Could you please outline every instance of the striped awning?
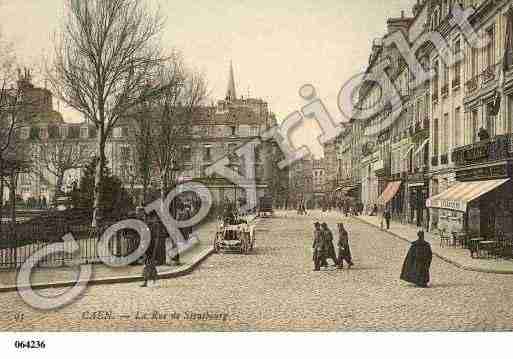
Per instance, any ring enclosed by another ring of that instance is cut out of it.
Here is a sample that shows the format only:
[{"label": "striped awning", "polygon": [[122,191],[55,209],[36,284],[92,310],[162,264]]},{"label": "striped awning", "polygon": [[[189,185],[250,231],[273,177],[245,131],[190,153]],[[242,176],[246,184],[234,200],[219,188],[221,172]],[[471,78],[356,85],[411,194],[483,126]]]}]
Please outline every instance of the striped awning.
[{"label": "striped awning", "polygon": [[390,182],[377,200],[377,203],[381,205],[385,205],[392,200],[398,191],[400,187],[402,182],[401,181],[397,181],[395,182]]},{"label": "striped awning", "polygon": [[468,205],[468,203],[495,189],[509,181],[509,179],[503,179],[499,180],[492,180],[468,182],[462,182],[455,185],[442,193],[427,199],[426,203],[426,207],[431,208],[447,209],[457,211],[466,212]]}]

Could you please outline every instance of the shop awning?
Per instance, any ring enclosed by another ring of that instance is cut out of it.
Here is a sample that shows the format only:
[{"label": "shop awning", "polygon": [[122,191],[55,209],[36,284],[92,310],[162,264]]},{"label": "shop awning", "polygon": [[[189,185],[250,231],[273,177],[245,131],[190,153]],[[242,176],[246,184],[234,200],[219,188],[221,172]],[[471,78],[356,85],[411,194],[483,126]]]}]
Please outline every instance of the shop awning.
[{"label": "shop awning", "polygon": [[495,189],[509,181],[509,179],[503,179],[499,180],[490,180],[484,181],[464,182],[458,183],[442,193],[427,199],[426,203],[426,207],[431,208],[435,208],[446,209],[463,212],[466,212],[468,203]]},{"label": "shop awning", "polygon": [[376,202],[381,205],[385,205],[389,202],[391,201],[398,191],[400,187],[402,182],[401,181],[398,181],[394,182],[390,182],[385,189]]}]

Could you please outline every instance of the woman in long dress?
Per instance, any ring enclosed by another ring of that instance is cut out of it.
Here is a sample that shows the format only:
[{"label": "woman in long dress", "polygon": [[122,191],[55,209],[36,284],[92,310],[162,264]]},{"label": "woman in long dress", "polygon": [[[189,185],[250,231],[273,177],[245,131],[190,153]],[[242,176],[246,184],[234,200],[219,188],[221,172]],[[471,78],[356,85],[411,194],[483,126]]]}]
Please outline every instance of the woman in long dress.
[{"label": "woman in long dress", "polygon": [[344,227],[343,223],[338,223],[339,236],[338,247],[338,268],[342,270],[344,261],[345,260],[348,265],[348,268],[351,268],[354,264],[352,260],[352,257],[349,242],[349,238],[348,233]]},{"label": "woman in long dress", "polygon": [[424,240],[424,231],[419,231],[417,235],[419,239],[412,243],[404,262],[400,278],[405,281],[415,284],[420,287],[426,288],[430,280],[430,267],[432,259],[432,253],[431,246],[428,242]]}]

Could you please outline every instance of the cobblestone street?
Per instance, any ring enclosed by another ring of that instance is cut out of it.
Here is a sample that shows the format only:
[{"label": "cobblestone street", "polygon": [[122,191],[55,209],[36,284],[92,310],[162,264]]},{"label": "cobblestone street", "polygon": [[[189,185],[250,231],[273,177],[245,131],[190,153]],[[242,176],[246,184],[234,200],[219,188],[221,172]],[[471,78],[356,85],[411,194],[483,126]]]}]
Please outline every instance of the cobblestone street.
[{"label": "cobblestone street", "polygon": [[[141,288],[136,283],[90,287],[81,298],[74,303],[55,312],[38,312],[26,306],[16,293],[1,294],[0,329],[15,331],[22,330],[55,331],[66,330],[191,331],[214,330],[221,331],[240,330],[244,331],[301,330],[381,331],[390,330],[513,330],[513,276],[464,271],[435,257],[431,269],[433,287],[428,289],[419,289],[398,280],[402,262],[408,247],[407,243],[353,219],[344,220],[350,236],[355,266],[350,270],[336,270],[332,268],[314,273],[311,258],[312,224],[315,220],[326,221],[334,232],[338,218],[334,214],[328,217],[312,216],[304,217],[282,212],[275,219],[262,219],[258,226],[256,252],[251,255],[225,254],[213,255],[189,276],[162,281],[150,288]],[[109,311],[110,316],[103,320],[90,319],[96,311]],[[202,320],[190,313],[206,313],[210,314],[210,320]],[[23,321],[14,321],[16,313],[24,313]]]}]

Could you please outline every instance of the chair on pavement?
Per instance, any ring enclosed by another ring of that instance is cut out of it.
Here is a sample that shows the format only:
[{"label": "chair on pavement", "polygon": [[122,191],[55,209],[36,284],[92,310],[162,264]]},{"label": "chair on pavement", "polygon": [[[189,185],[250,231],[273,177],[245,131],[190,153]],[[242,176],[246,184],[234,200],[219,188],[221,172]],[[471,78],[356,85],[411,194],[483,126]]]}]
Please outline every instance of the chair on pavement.
[{"label": "chair on pavement", "polygon": [[444,245],[450,245],[450,237],[446,232],[444,228],[443,228],[439,230],[440,243],[440,247],[442,248],[446,246]]}]

